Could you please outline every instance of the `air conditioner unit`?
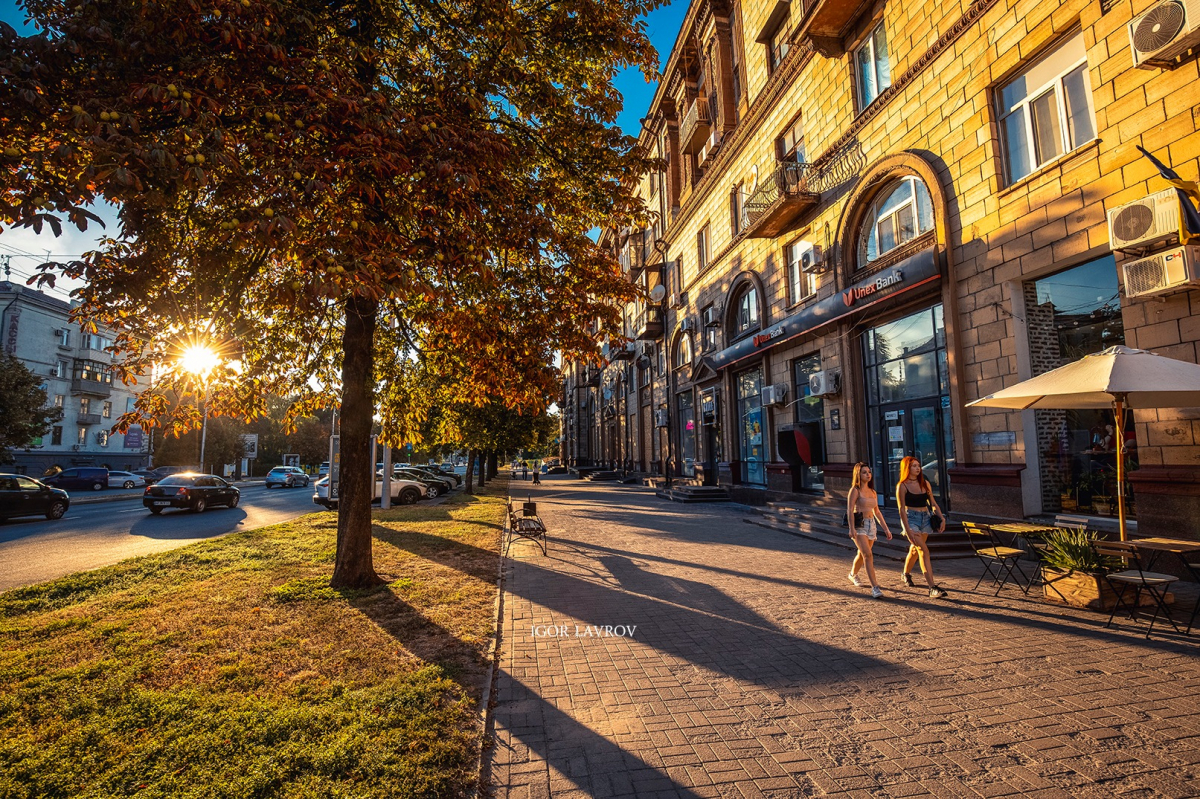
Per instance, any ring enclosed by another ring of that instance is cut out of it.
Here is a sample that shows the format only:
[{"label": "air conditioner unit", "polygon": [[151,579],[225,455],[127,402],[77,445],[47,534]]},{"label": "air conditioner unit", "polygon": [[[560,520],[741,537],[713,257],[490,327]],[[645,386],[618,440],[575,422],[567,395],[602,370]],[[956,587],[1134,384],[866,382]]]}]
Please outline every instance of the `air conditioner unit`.
[{"label": "air conditioner unit", "polygon": [[1134,67],[1142,68],[1173,68],[1178,65],[1178,59],[1200,44],[1200,0],[1161,0],[1144,13],[1134,18],[1128,25]]},{"label": "air conditioner unit", "polygon": [[1170,188],[1155,193],[1108,211],[1108,223],[1110,242],[1113,249],[1145,247],[1151,243],[1178,235],[1181,224],[1181,213],[1180,200],[1176,189]]},{"label": "air conditioner unit", "polygon": [[721,326],[722,307],[719,305],[714,305],[705,309],[703,313],[703,326],[709,328]]},{"label": "air conditioner unit", "polygon": [[655,426],[658,428],[666,428],[669,424],[669,416],[667,410],[657,410],[655,413]]},{"label": "air conditioner unit", "polygon": [[680,321],[680,330],[683,332],[689,332],[695,329],[695,321],[690,317],[686,317]]},{"label": "air conditioner unit", "polygon": [[809,393],[813,396],[821,396],[837,394],[840,389],[840,381],[838,373],[830,370],[823,370],[811,374],[809,380]]},{"label": "air conditioner unit", "polygon": [[827,271],[828,267],[819,247],[809,242],[802,241],[797,243],[799,264],[802,272],[809,274],[819,274]]},{"label": "air conditioner unit", "polygon": [[1193,245],[1166,250],[1145,258],[1124,262],[1122,268],[1126,295],[1131,298],[1158,295],[1200,285],[1200,246]]},{"label": "air conditioner unit", "polygon": [[705,144],[701,147],[697,156],[697,162],[698,166],[703,166],[707,160],[714,156],[719,149],[722,141],[722,136],[720,131],[714,131],[709,137]]},{"label": "air conditioner unit", "polygon": [[672,309],[676,309],[680,307],[679,295],[674,293],[669,295],[668,300],[668,307]]},{"label": "air conditioner unit", "polygon": [[763,386],[761,397],[761,401],[764,406],[781,405],[786,402],[787,388],[785,384]]}]

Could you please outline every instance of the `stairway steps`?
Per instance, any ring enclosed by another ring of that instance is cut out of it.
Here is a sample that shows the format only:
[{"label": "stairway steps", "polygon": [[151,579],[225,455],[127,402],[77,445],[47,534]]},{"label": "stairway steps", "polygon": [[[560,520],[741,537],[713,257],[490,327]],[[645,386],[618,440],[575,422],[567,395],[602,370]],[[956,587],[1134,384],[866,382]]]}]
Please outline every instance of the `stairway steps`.
[{"label": "stairway steps", "polygon": [[[796,506],[785,509],[756,509],[755,516],[745,519],[749,523],[787,533],[811,538],[851,549],[855,546],[842,522],[843,509],[818,507],[809,509]],[[954,530],[930,535],[928,543],[931,554],[937,558],[955,559],[975,557],[967,534]],[[889,557],[904,557],[908,550],[908,542],[899,533],[901,527],[898,514],[893,509],[884,509],[883,514],[895,537],[890,541],[880,534],[874,547],[876,553]]]},{"label": "stairway steps", "polygon": [[684,485],[656,491],[656,495],[662,498],[681,503],[714,502],[730,502],[731,498],[725,489],[714,486],[704,486]]}]

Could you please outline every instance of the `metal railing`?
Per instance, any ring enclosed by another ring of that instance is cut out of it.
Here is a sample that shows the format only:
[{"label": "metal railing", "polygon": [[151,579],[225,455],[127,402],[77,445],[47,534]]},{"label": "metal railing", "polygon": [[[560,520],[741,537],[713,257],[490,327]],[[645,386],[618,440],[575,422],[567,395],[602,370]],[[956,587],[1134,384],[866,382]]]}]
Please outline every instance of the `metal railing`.
[{"label": "metal railing", "polygon": [[773,207],[782,197],[792,197],[813,192],[809,185],[812,174],[811,164],[806,163],[784,162],[779,164],[776,170],[764,180],[760,184],[745,202],[745,213],[746,227],[750,227]]},{"label": "metal railing", "polygon": [[712,124],[712,109],[715,105],[715,94],[702,97],[698,97],[691,103],[680,124],[680,135],[684,152],[693,152],[697,142],[693,140],[698,129],[703,126],[706,138],[708,129]]}]

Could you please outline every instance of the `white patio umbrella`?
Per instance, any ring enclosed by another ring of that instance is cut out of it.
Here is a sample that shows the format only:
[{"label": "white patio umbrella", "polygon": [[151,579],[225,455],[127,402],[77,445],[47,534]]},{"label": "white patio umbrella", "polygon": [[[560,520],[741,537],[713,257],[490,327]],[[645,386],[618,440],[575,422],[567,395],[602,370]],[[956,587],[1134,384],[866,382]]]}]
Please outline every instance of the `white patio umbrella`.
[{"label": "white patio umbrella", "polygon": [[972,402],[968,406],[1020,409],[1113,409],[1116,421],[1117,496],[1120,540],[1126,540],[1126,529],[1123,456],[1124,452],[1123,417],[1126,408],[1144,409],[1200,406],[1200,365],[1169,358],[1147,351],[1114,346]]}]

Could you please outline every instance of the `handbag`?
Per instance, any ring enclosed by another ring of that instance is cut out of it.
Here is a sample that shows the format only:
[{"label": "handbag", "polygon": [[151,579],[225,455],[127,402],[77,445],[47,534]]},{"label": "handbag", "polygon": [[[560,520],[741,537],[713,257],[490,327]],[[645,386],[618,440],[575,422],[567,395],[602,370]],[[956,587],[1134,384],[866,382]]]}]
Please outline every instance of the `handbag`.
[{"label": "handbag", "polygon": [[[856,529],[862,526],[864,522],[864,514],[861,512],[854,512],[854,524]],[[849,528],[849,521],[848,514],[843,513],[842,525]]]},{"label": "handbag", "polygon": [[943,525],[943,520],[941,516],[935,512],[932,502],[927,503],[930,514],[930,524],[932,530],[936,531]]}]

